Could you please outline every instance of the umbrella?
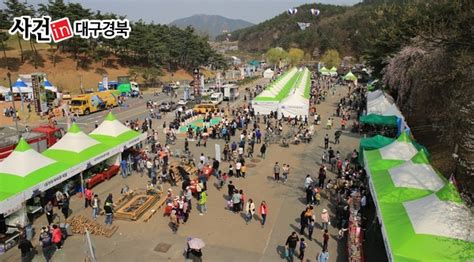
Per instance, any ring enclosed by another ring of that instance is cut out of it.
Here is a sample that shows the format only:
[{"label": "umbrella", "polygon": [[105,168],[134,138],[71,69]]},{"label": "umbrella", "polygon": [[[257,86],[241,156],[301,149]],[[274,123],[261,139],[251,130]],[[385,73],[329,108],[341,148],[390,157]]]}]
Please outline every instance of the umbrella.
[{"label": "umbrella", "polygon": [[202,239],[196,238],[192,238],[192,239],[188,241],[188,244],[191,249],[201,249],[206,246],[205,245],[205,244]]}]

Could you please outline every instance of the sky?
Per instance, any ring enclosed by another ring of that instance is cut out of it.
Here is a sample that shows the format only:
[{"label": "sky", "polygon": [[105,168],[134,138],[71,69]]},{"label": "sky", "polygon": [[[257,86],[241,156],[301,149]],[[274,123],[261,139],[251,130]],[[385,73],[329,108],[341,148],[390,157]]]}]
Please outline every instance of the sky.
[{"label": "sky", "polygon": [[[131,20],[137,21],[140,18],[148,22],[163,23],[167,24],[176,19],[187,17],[196,14],[208,14],[219,15],[230,18],[246,20],[253,23],[259,23],[271,18],[292,7],[307,3],[315,3],[315,1],[303,0],[202,0],[73,0],[72,2],[77,2],[92,10],[99,10],[102,12],[112,12],[121,15],[125,15]],[[361,0],[319,0],[318,2],[341,5],[353,5]],[[31,4],[47,3],[47,0],[26,0]],[[2,1],[0,2],[0,8],[6,8]]]}]

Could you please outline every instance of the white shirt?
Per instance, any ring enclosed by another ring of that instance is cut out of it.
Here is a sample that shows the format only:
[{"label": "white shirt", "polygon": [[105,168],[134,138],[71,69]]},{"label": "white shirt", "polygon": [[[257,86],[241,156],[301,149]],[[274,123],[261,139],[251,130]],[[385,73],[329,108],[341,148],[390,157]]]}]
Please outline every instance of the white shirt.
[{"label": "white shirt", "polygon": [[206,157],[202,155],[201,157],[200,155],[200,162],[201,160],[204,164],[206,161]]},{"label": "white shirt", "polygon": [[242,165],[240,162],[237,162],[235,168],[236,166],[236,170],[240,170]]},{"label": "white shirt", "polygon": [[243,154],[243,148],[239,147],[238,150],[238,154],[241,155]]},{"label": "white shirt", "polygon": [[305,188],[308,188],[313,182],[312,178],[310,177],[306,177],[305,180],[304,184]]}]

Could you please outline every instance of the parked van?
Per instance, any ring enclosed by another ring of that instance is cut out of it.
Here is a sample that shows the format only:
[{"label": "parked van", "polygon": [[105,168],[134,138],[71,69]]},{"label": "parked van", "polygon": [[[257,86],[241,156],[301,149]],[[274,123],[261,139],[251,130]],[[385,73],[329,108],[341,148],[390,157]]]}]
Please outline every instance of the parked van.
[{"label": "parked van", "polygon": [[213,93],[210,97],[210,99],[211,103],[216,105],[220,104],[223,100],[223,94],[219,92],[215,93]]},{"label": "parked van", "polygon": [[87,115],[91,113],[103,110],[114,107],[118,105],[117,99],[111,91],[103,91],[101,92],[97,92],[79,95],[72,97],[69,108],[70,108],[70,112],[75,114],[82,115]]},{"label": "parked van", "polygon": [[211,103],[207,103],[205,104],[200,104],[195,106],[193,110],[195,111],[193,112],[200,114],[204,114],[210,112],[217,112],[219,109],[217,105]]},{"label": "parked van", "polygon": [[232,101],[236,100],[239,96],[239,92],[238,87],[236,84],[226,84],[222,87],[224,95],[223,96],[224,101]]}]

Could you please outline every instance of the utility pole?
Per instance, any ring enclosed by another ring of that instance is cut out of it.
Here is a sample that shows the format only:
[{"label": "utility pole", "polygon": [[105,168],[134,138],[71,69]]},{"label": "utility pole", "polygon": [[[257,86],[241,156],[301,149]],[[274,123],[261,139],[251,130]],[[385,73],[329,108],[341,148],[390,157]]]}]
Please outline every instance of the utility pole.
[{"label": "utility pole", "polygon": [[[14,96],[13,91],[13,87],[11,79],[11,73],[9,72],[7,72],[7,78],[8,76],[10,90],[12,97],[12,104],[14,112],[14,118],[16,130],[17,131],[18,141],[20,140],[21,136],[18,125],[18,114],[16,108]],[[21,90],[20,92],[20,97],[21,95]]]}]

